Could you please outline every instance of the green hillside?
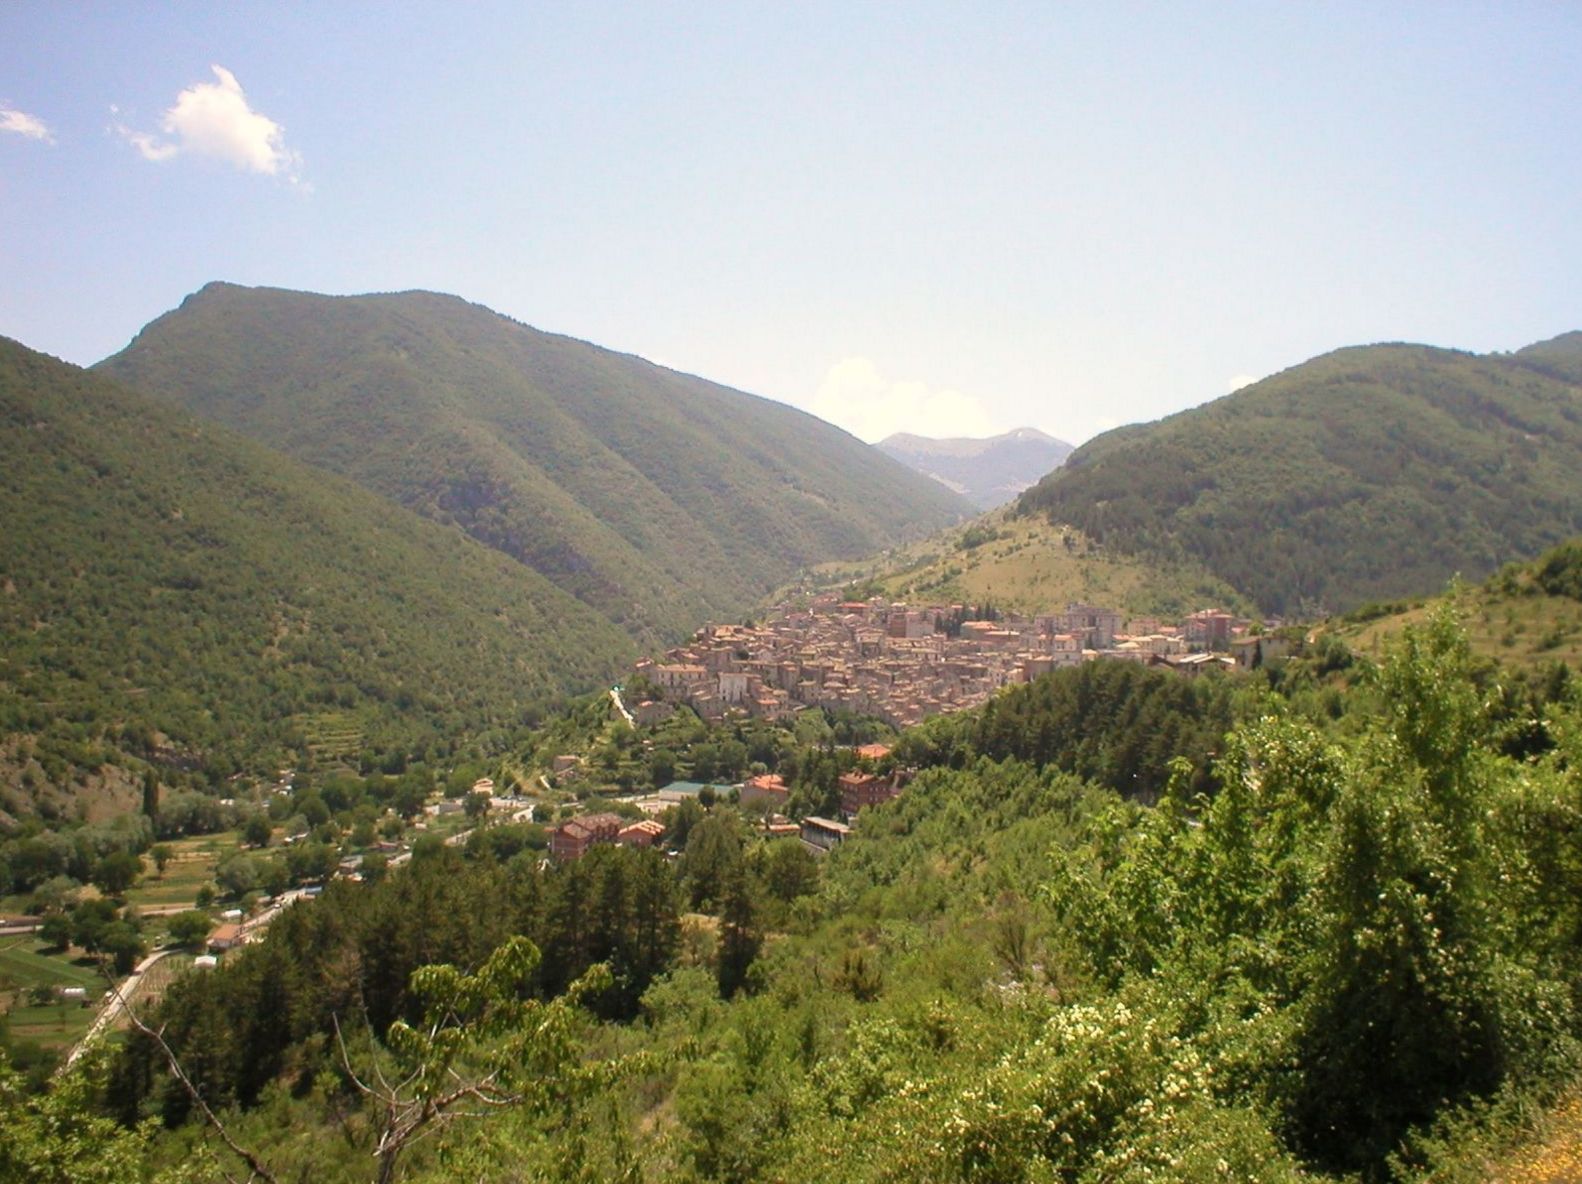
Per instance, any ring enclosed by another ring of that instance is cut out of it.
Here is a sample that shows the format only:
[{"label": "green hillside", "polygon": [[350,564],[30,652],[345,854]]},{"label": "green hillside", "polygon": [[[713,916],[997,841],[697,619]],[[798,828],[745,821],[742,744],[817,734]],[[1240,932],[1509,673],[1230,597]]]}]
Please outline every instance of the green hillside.
[{"label": "green hillside", "polygon": [[270,760],[304,761],[309,744],[333,741],[336,757],[366,751],[410,754],[498,727],[518,727],[534,701],[594,684],[633,655],[629,639],[574,598],[495,552],[355,486],[94,375],[0,339],[0,589],[0,757],[15,756],[18,778],[39,791],[122,754],[217,775]]},{"label": "green hillside", "polygon": [[1148,425],[1125,428],[1092,440],[1019,500],[1017,510],[1076,527],[1111,550],[1150,557],[1188,558],[1208,567],[1272,613],[1307,614],[1436,590],[1455,574],[1479,580],[1509,560],[1531,557],[1582,529],[1582,334],[1570,334],[1513,354],[1481,356],[1417,345],[1383,345],[1345,349],[1309,361],[1215,402]]},{"label": "green hillside", "polygon": [[341,473],[435,520],[457,524],[477,539],[529,566],[644,641],[676,637],[707,618],[740,615],[802,565],[868,553],[947,524],[971,508],[950,492],[806,413],[565,337],[543,333],[456,298],[428,293],[337,297],[211,284],[147,327],[125,351],[101,364],[105,371],[153,395],[168,398],[313,464]]},{"label": "green hillside", "polygon": [[1511,563],[1480,585],[1461,585],[1441,595],[1364,606],[1333,625],[1354,649],[1367,654],[1379,653],[1408,626],[1424,622],[1449,600],[1475,654],[1512,670],[1529,674],[1552,671],[1558,662],[1582,670],[1582,540],[1573,539],[1527,563]]},{"label": "green hillside", "polygon": [[1178,616],[1210,604],[1243,611],[1249,607],[1235,590],[1204,568],[1190,561],[1154,560],[1095,547],[1077,531],[1062,528],[1036,516],[1016,516],[1003,507],[914,544],[858,564],[828,563],[813,573],[820,586],[839,587],[856,584],[868,592],[911,603],[989,603],[1003,610],[1032,614],[1059,609],[1074,601],[1111,605],[1129,614]]}]

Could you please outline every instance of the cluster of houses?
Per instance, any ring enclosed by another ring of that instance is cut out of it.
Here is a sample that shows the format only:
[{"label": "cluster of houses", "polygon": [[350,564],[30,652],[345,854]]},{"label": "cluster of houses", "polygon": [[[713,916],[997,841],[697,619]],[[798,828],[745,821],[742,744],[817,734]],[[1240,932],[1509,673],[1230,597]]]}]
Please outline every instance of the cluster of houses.
[{"label": "cluster of houses", "polygon": [[[791,790],[778,773],[757,774],[734,786],[739,806],[762,815],[762,832],[769,838],[800,838],[816,851],[826,851],[848,836],[851,822],[861,809],[888,801],[900,794],[912,772],[906,769],[876,772],[872,767],[884,761],[892,750],[884,744],[866,744],[853,750],[864,764],[839,776],[840,820],[809,817],[796,824],[786,817]],[[653,816],[632,822],[612,812],[578,815],[551,828],[549,851],[557,863],[580,858],[592,846],[600,843],[645,847],[657,845],[666,827]],[[677,786],[636,801],[638,808],[653,814],[704,787],[678,782]]]},{"label": "cluster of houses", "polygon": [[[709,625],[658,661],[639,661],[633,679],[657,693],[635,705],[632,722],[645,726],[661,722],[684,702],[706,720],[719,720],[733,712],[779,721],[813,707],[878,716],[898,728],[910,727],[928,716],[972,708],[1007,685],[1030,681],[1055,669],[1104,658],[1166,666],[1187,676],[1225,667],[1251,667],[1285,654],[1287,643],[1275,634],[1250,635],[1249,622],[1219,609],[1203,609],[1177,621],[1138,617],[1126,622],[1116,609],[1074,602],[1058,613],[978,619],[968,605],[914,607],[879,599],[847,602],[828,594],[801,606],[782,605],[778,616],[761,625]],[[858,811],[899,795],[905,773],[878,774],[871,768],[889,749],[868,745],[857,753],[872,759],[840,778],[840,818],[785,819],[790,790],[775,773],[750,777],[738,787],[741,806],[764,810],[772,834],[797,835],[814,849],[827,850],[844,840]],[[551,834],[551,853],[556,860],[577,859],[595,842],[652,846],[664,829],[656,820],[628,823],[615,814],[592,814],[561,822]],[[636,804],[655,812],[676,803],[662,792]],[[567,756],[555,773],[572,773],[578,758]]]},{"label": "cluster of houses", "polygon": [[633,671],[660,695],[635,707],[637,723],[656,723],[680,701],[689,704],[703,719],[718,720],[733,710],[773,720],[786,719],[807,708],[845,709],[882,718],[896,727],[912,726],[928,716],[977,706],[1007,684],[1026,682],[1057,668],[1105,657],[1167,665],[1186,674],[1268,658],[1272,638],[1247,638],[1248,622],[1218,609],[1205,609],[1177,622],[1138,617],[1125,624],[1118,610],[1075,602],[1059,613],[975,620],[966,605],[915,607],[883,600],[841,601],[828,594],[803,607],[782,606],[779,616],[762,625],[708,625],[685,646],[668,651],[661,661],[643,660]]}]

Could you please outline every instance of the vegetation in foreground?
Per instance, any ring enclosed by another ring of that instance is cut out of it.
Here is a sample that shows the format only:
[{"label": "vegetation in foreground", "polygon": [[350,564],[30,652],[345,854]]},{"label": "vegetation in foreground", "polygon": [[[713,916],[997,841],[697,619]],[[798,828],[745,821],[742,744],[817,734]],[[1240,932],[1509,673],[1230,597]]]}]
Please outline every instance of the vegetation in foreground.
[{"label": "vegetation in foreground", "polygon": [[[967,743],[921,773],[898,800],[863,814],[854,838],[810,869],[798,848],[756,839],[723,802],[692,826],[678,862],[611,848],[559,869],[507,841],[436,851],[370,889],[340,888],[302,909],[228,970],[173,987],[157,1018],[187,1072],[237,1143],[257,1152],[275,1178],[804,1180],[1481,1179],[1485,1143],[1574,1079],[1578,1066],[1578,768],[1582,707],[1570,698],[1545,704],[1540,738],[1515,757],[1462,635],[1444,614],[1406,631],[1379,667],[1349,666],[1327,690],[1293,665],[1249,683],[1203,794],[1184,763],[1151,808],[1026,755],[993,756]],[[133,1040],[106,1075],[79,1077],[125,1125],[86,1131],[147,1173],[218,1172],[228,1161],[148,1040]],[[25,1157],[59,1136],[46,1120],[57,1094],[14,1104],[4,1145]],[[501,1088],[497,1113],[470,1121],[437,1089],[440,1081]],[[415,1103],[433,1135],[380,1152]],[[524,1006],[557,1008],[523,1028]]]}]

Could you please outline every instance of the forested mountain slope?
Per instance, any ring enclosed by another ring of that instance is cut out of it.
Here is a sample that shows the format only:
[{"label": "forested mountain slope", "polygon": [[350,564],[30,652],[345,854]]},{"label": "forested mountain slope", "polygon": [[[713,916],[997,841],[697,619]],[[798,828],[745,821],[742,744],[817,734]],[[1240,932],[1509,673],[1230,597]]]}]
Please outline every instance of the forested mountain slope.
[{"label": "forested mountain slope", "polygon": [[432,743],[451,744],[492,727],[519,727],[531,702],[595,684],[633,655],[626,635],[548,581],[455,531],[112,381],[0,339],[0,649],[0,739],[31,734],[43,778],[52,782],[121,752],[215,772],[301,757],[314,719],[335,712],[358,744],[409,755]]},{"label": "forested mountain slope", "polygon": [[1019,500],[1017,511],[1076,526],[1106,546],[1127,553],[1195,558],[1273,613],[1298,614],[1436,590],[1455,574],[1479,580],[1510,559],[1529,558],[1582,529],[1582,334],[1570,334],[1509,355],[1480,356],[1418,345],[1381,345],[1345,349],[1319,357],[1210,404],[1146,425],[1124,428],[1092,440]]},{"label": "forested mountain slope", "polygon": [[808,414],[565,337],[543,333],[456,298],[423,292],[341,298],[213,283],[144,329],[125,351],[101,364],[106,372],[381,493],[431,518],[452,524],[535,570],[645,641],[680,635],[708,617],[740,614],[803,564],[862,555],[952,522],[971,508],[948,491]]}]

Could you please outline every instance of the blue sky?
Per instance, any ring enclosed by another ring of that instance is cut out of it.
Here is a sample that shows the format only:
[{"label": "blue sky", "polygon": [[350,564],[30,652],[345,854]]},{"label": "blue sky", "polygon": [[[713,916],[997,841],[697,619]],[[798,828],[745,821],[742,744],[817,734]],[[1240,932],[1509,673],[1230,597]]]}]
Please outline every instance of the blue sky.
[{"label": "blue sky", "polygon": [[893,431],[980,435],[1030,424],[1076,443],[1111,425],[1156,418],[1341,345],[1405,339],[1480,351],[1511,349],[1582,325],[1582,8],[1574,3],[1087,4],[87,4],[11,2],[0,9],[0,333],[81,365],[100,360],[209,279],[337,293],[426,288],[456,293],[520,319],[810,409],[871,440]]}]

